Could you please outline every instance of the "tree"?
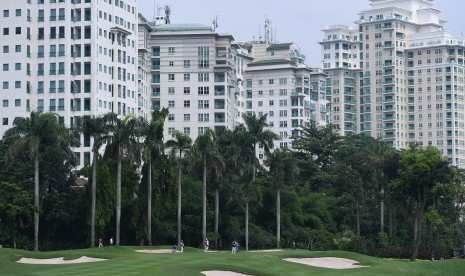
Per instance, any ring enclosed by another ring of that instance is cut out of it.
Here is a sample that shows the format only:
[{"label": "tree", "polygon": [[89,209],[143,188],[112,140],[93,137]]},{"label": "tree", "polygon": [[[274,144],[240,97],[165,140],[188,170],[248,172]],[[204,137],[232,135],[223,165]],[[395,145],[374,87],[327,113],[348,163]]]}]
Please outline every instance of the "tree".
[{"label": "tree", "polygon": [[191,149],[192,145],[192,141],[190,137],[176,130],[173,134],[173,139],[167,141],[167,147],[172,148],[172,153],[171,151],[172,156],[176,156],[177,153],[179,153],[178,158],[178,202],[177,223],[177,241],[179,245],[181,238],[181,225],[182,191],[182,163],[183,153]]},{"label": "tree", "polygon": [[207,172],[207,163],[216,163],[220,162],[219,157],[220,156],[216,145],[216,135],[214,131],[207,127],[203,134],[199,135],[194,144],[194,153],[200,158],[202,165],[203,177],[202,200],[202,240],[206,240],[206,200]]},{"label": "tree", "polygon": [[139,127],[140,125],[138,120],[133,116],[129,115],[120,120],[116,114],[109,114],[108,116],[110,124],[110,134],[111,144],[108,145],[106,150],[113,156],[116,156],[117,160],[117,189],[116,194],[117,198],[116,203],[116,237],[115,244],[120,246],[120,232],[121,210],[121,163],[123,158],[133,161],[138,161],[139,153],[140,154],[138,136],[140,131]]},{"label": "tree", "polygon": [[286,149],[282,150],[278,149],[273,152],[274,153],[269,154],[265,162],[266,165],[269,166],[269,170],[273,181],[276,188],[276,228],[277,248],[280,248],[281,234],[281,190],[282,186],[289,182],[298,174],[297,167],[295,160],[292,155],[292,152]]},{"label": "tree", "polygon": [[409,149],[402,151],[401,156],[399,177],[395,181],[391,182],[391,188],[398,193],[403,193],[415,202],[415,218],[414,220],[416,232],[414,236],[414,248],[410,260],[415,261],[418,256],[421,240],[422,221],[426,208],[432,203],[432,199],[440,194],[447,194],[453,186],[455,179],[455,172],[449,164],[447,159],[435,148],[430,146],[423,148],[417,144],[412,144]]},{"label": "tree", "polygon": [[79,129],[86,136],[90,136],[93,140],[92,151],[93,155],[92,162],[92,173],[91,196],[91,236],[90,247],[95,247],[95,228],[96,206],[96,195],[97,173],[97,159],[98,153],[102,145],[109,140],[110,136],[109,135],[110,128],[109,121],[110,114],[102,117],[98,117],[86,115],[81,118]]},{"label": "tree", "polygon": [[31,113],[29,118],[17,117],[13,123],[13,127],[6,131],[5,136],[7,138],[14,137],[18,138],[14,143],[11,149],[10,153],[12,157],[16,156],[21,152],[28,151],[34,162],[34,247],[34,251],[38,251],[39,221],[40,204],[39,199],[39,162],[41,153],[43,152],[45,147],[55,145],[65,148],[71,145],[70,134],[54,113],[47,113],[31,112]]},{"label": "tree", "polygon": [[[274,141],[280,139],[277,135],[271,131],[266,129],[269,126],[267,122],[267,113],[263,116],[257,117],[255,113],[251,115],[243,114],[243,119],[245,123],[246,131],[246,142],[253,150],[253,155],[248,157],[253,169],[253,175],[252,182],[255,181],[256,171],[256,164],[259,162],[256,156],[258,143],[262,146],[266,154],[270,152],[274,145]],[[248,202],[246,199],[246,250],[248,250]],[[248,155],[251,151],[247,151]]]},{"label": "tree", "polygon": [[152,246],[152,160],[154,155],[159,155],[164,152],[163,133],[164,124],[168,111],[167,107],[160,110],[154,110],[152,113],[152,119],[149,124],[143,123],[142,136],[145,138],[143,148],[143,154],[145,162],[148,164],[147,176],[147,234],[148,244]]}]

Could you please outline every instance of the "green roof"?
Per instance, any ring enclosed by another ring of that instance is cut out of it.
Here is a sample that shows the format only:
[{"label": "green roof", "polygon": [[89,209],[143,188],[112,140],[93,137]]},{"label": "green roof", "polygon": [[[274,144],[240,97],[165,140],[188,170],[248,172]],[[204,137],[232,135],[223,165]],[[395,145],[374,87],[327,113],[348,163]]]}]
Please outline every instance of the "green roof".
[{"label": "green roof", "polygon": [[179,31],[177,32],[186,31],[200,31],[198,30],[205,31],[211,31],[211,27],[206,25],[198,24],[168,24],[164,25],[158,25],[153,27],[154,32],[158,32],[169,31],[174,32]]},{"label": "green roof", "polygon": [[264,60],[253,62],[248,64],[248,66],[252,67],[255,66],[274,65],[285,64],[290,64],[290,61],[285,59],[272,59],[268,60]]},{"label": "green roof", "polygon": [[270,45],[267,49],[267,51],[283,50],[287,50],[291,48],[289,47],[294,43],[282,43],[278,44],[274,44]]}]

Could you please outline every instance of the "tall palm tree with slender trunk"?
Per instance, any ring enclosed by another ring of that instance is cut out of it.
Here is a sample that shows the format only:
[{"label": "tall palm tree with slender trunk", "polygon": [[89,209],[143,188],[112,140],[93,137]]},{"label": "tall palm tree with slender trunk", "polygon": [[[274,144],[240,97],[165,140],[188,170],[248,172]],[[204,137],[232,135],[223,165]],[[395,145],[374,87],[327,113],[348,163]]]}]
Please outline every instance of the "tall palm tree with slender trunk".
[{"label": "tall palm tree with slender trunk", "polygon": [[220,154],[219,154],[216,142],[216,136],[215,132],[211,129],[207,128],[203,134],[199,135],[194,144],[194,153],[198,156],[202,163],[203,178],[202,201],[202,208],[203,212],[202,219],[202,240],[206,240],[206,197],[207,175],[207,164],[217,163],[220,162]]},{"label": "tall palm tree with slender trunk", "polygon": [[[280,139],[280,137],[271,131],[266,128],[269,127],[267,120],[267,114],[257,117],[255,113],[253,113],[250,115],[244,113],[243,118],[247,132],[247,142],[252,149],[253,147],[253,156],[249,160],[251,163],[253,170],[253,175],[252,182],[255,182],[256,170],[257,170],[256,166],[259,162],[256,156],[257,152],[257,146],[260,144],[263,148],[265,153],[269,153],[274,146],[274,141]],[[246,201],[246,250],[248,250],[248,201]]]},{"label": "tall palm tree with slender trunk", "polygon": [[91,195],[91,236],[90,247],[95,247],[95,231],[96,209],[96,193],[97,177],[96,173],[97,169],[97,161],[98,153],[102,145],[108,141],[110,137],[109,134],[110,129],[109,122],[109,115],[99,117],[86,115],[81,118],[79,128],[82,133],[86,136],[90,136],[93,140],[92,151],[93,155],[92,162],[92,172]]},{"label": "tall palm tree with slender trunk", "polygon": [[63,124],[59,122],[58,117],[53,113],[47,113],[31,112],[30,118],[17,117],[13,123],[13,127],[6,131],[5,138],[11,138],[15,139],[14,143],[10,151],[10,156],[14,157],[21,152],[28,151],[34,163],[34,248],[34,252],[39,250],[38,238],[39,236],[39,213],[40,209],[39,190],[39,164],[41,155],[45,147],[49,147],[58,146],[69,150],[70,134]]},{"label": "tall palm tree with slender trunk", "polygon": [[280,248],[281,234],[281,187],[291,180],[297,173],[297,166],[295,160],[292,156],[292,152],[286,149],[278,149],[268,155],[265,163],[268,167],[274,183],[276,187],[276,228],[277,248]]},{"label": "tall palm tree with slender trunk", "polygon": [[168,112],[168,108],[164,108],[160,110],[154,110],[152,113],[152,120],[148,123],[142,122],[141,127],[142,125],[141,135],[144,139],[143,148],[143,153],[144,159],[147,164],[147,235],[148,245],[152,245],[152,162],[153,156],[162,154],[164,152],[163,133],[164,123]]},{"label": "tall palm tree with slender trunk", "polygon": [[140,147],[139,141],[140,127],[140,121],[133,116],[129,115],[121,119],[120,120],[116,114],[113,113],[109,115],[110,125],[111,143],[108,145],[106,150],[111,152],[117,159],[117,185],[116,216],[116,237],[115,244],[120,246],[120,231],[121,209],[121,173],[122,159],[124,158],[131,161],[139,161]]},{"label": "tall palm tree with slender trunk", "polygon": [[171,148],[171,155],[175,157],[178,153],[178,199],[177,222],[177,241],[179,245],[181,238],[181,226],[182,190],[182,163],[183,153],[191,149],[192,145],[192,141],[190,137],[176,130],[173,134],[173,139],[167,141],[167,147]]}]

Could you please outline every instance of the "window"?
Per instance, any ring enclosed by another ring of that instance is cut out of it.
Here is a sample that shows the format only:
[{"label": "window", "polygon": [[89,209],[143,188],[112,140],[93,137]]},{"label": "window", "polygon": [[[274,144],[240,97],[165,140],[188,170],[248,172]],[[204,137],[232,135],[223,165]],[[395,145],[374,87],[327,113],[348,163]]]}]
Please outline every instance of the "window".
[{"label": "window", "polygon": [[175,114],[168,114],[168,121],[174,121],[175,119]]},{"label": "window", "polygon": [[21,52],[21,45],[15,45],[15,52]]},{"label": "window", "polygon": [[190,127],[184,127],[183,132],[185,135],[190,135]]},{"label": "window", "polygon": [[20,107],[21,105],[21,99],[15,99],[15,107]]},{"label": "window", "polygon": [[169,64],[170,67],[173,67],[174,66],[174,62],[172,61],[170,61]]},{"label": "window", "polygon": [[183,65],[184,68],[189,68],[190,66],[190,60],[184,60]]},{"label": "window", "polygon": [[190,81],[190,74],[184,74],[184,81]]},{"label": "window", "polygon": [[3,10],[3,17],[9,17],[9,10]]},{"label": "window", "polygon": [[209,107],[209,101],[207,100],[198,100],[198,108],[201,109],[208,109]]},{"label": "window", "polygon": [[8,118],[2,118],[2,124],[4,125],[8,125]]},{"label": "window", "polygon": [[198,67],[201,68],[209,68],[209,47],[207,46],[203,47],[198,47]]},{"label": "window", "polygon": [[269,83],[270,85],[274,84],[274,79],[269,79]]},{"label": "window", "polygon": [[3,64],[3,71],[9,71],[9,64],[7,63],[5,64]]},{"label": "window", "polygon": [[9,46],[5,45],[4,47],[3,45],[3,53],[9,53]]},{"label": "window", "polygon": [[190,87],[184,87],[183,91],[185,95],[186,94],[190,94]]},{"label": "window", "polygon": [[3,100],[3,102],[2,106],[4,107],[8,107],[9,103],[8,100]]},{"label": "window", "polygon": [[188,100],[184,100],[184,106],[185,108],[189,108],[190,106],[190,101]]},{"label": "window", "polygon": [[171,95],[175,94],[175,87],[169,87],[168,90],[168,94]]},{"label": "window", "polygon": [[8,81],[4,81],[2,86],[4,90],[5,89],[9,89],[9,82]]},{"label": "window", "polygon": [[208,95],[209,93],[209,87],[198,87],[198,95]]},{"label": "window", "polygon": [[190,114],[184,114],[184,121],[188,122],[189,120],[190,122]]},{"label": "window", "polygon": [[15,81],[15,87],[16,89],[20,89],[21,87],[21,81]]},{"label": "window", "polygon": [[168,100],[168,107],[173,108],[175,107],[175,101],[174,100],[170,100],[169,102]]},{"label": "window", "polygon": [[203,113],[199,114],[198,115],[198,121],[201,122],[209,122],[209,115],[210,114],[206,113],[201,114]]},{"label": "window", "polygon": [[21,63],[15,63],[15,69],[16,71],[20,71],[21,69]]},{"label": "window", "polygon": [[199,73],[198,76],[198,81],[201,82],[208,82],[209,80],[209,73]]},{"label": "window", "polygon": [[175,54],[175,48],[173,47],[169,47],[168,49],[168,53],[171,54]]},{"label": "window", "polygon": [[168,74],[168,80],[170,81],[174,81],[175,79],[175,74]]}]

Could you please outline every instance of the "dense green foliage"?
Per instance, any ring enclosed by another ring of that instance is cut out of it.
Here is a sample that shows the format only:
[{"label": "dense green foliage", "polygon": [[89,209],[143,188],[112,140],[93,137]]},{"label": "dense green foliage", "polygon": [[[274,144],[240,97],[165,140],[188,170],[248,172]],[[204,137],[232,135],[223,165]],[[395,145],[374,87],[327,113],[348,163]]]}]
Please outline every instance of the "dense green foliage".
[{"label": "dense green foliage", "polygon": [[[381,256],[410,258],[416,247],[419,258],[427,258],[433,253],[449,257],[452,249],[465,246],[463,214],[464,192],[462,181],[462,172],[450,166],[436,149],[414,145],[409,149],[399,151],[389,148],[381,141],[362,135],[340,137],[333,126],[320,127],[313,123],[303,126],[291,149],[278,149],[267,155],[265,159],[257,159],[254,151],[268,152],[277,137],[270,136],[261,117],[245,118],[249,126],[240,125],[231,131],[218,128],[193,144],[179,132],[165,144],[160,134],[163,128],[163,113],[153,121],[149,122],[127,118],[121,120],[115,117],[114,129],[98,135],[112,137],[104,155],[95,157],[95,177],[91,165],[75,173],[67,159],[67,151],[60,147],[44,147],[41,154],[40,195],[41,231],[38,236],[41,250],[77,248],[89,245],[92,231],[92,179],[96,179],[95,236],[107,243],[111,237],[115,238],[118,226],[116,210],[120,210],[120,242],[125,245],[176,244],[181,238],[187,246],[201,247],[204,234],[210,239],[210,247],[216,248],[219,238],[227,249],[235,238],[245,248],[246,243],[250,249],[289,247],[294,240],[299,248],[313,250],[345,250]],[[35,208],[33,203],[34,169],[31,155],[25,150],[12,159],[4,157],[17,137],[0,141],[0,245],[30,250],[33,243],[33,215]],[[83,188],[74,187],[76,174],[88,176],[89,185]],[[182,207],[182,223],[178,216]],[[116,199],[120,193],[120,208]],[[125,124],[131,129],[123,130]]]}]

